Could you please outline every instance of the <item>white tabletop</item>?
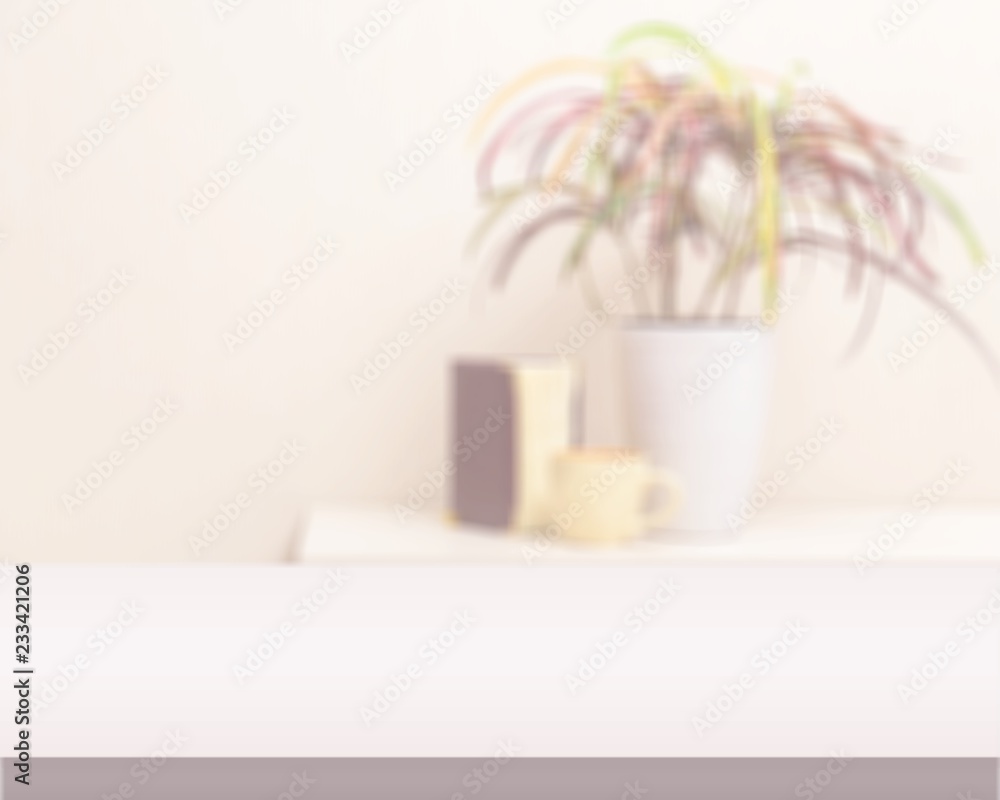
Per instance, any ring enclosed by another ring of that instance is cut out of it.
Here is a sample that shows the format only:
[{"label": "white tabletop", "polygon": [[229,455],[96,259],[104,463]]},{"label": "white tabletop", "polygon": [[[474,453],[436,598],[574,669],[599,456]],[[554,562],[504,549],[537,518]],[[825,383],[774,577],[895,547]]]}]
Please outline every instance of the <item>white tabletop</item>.
[{"label": "white tabletop", "polygon": [[[579,547],[561,540],[542,553],[530,537],[450,528],[431,519],[400,524],[390,511],[315,511],[302,532],[297,555],[309,564],[226,566],[34,565],[31,580],[36,756],[144,756],[176,729],[189,739],[183,755],[200,757],[383,756],[489,756],[500,739],[513,739],[525,755],[545,757],[820,757],[844,748],[855,757],[994,757],[1000,750],[1000,580],[997,512],[968,510],[930,513],[892,544],[880,563],[860,571],[854,561],[899,513],[885,510],[786,513],[765,518],[741,535],[710,541],[663,536],[616,548]],[[703,732],[694,722],[745,680],[748,688],[718,724]],[[911,698],[900,687],[949,647],[946,666]],[[579,692],[568,680],[610,645],[616,641],[612,659]],[[443,641],[454,624],[462,631],[439,658],[431,658],[427,643]],[[364,710],[395,694],[388,708],[372,721]],[[757,656],[783,648],[792,643],[771,668]],[[657,613],[637,625],[634,609],[651,605]],[[0,623],[0,635],[13,642],[12,615]],[[0,594],[13,606],[13,581],[6,581]],[[11,717],[1,729],[13,740]]]},{"label": "white tabletop", "polygon": [[[618,565],[549,566],[421,565],[117,566],[35,564],[32,574],[33,753],[39,757],[146,757],[173,732],[185,739],[185,757],[489,757],[501,740],[512,740],[528,757],[823,757],[841,749],[854,757],[995,757],[998,751],[1000,625],[992,611],[1000,594],[1000,570],[980,567],[881,567],[862,577],[849,567]],[[948,646],[947,665],[912,697],[902,697],[899,687]],[[962,621],[978,613],[993,621],[965,636]],[[12,614],[0,622],[0,637],[14,643]],[[13,714],[0,725],[5,742],[14,742]],[[13,609],[13,581],[5,582],[0,597]],[[582,659],[597,666],[592,675],[583,674]],[[570,684],[570,675],[587,680],[583,687]],[[705,731],[696,725],[702,717],[714,724]],[[713,721],[711,706],[725,712]]]}]

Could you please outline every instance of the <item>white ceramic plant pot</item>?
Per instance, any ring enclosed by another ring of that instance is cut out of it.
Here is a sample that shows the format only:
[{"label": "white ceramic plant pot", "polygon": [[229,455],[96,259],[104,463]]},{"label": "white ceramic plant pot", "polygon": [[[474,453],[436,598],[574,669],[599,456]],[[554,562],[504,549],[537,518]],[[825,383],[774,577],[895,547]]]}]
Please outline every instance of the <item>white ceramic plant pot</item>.
[{"label": "white ceramic plant pot", "polygon": [[624,372],[624,404],[632,446],[642,449],[655,464],[678,474],[685,486],[685,503],[666,531],[728,531],[727,514],[738,514],[741,503],[752,492],[769,408],[773,369],[773,336],[743,321],[707,321],[681,322],[633,320],[624,322],[620,330]]}]

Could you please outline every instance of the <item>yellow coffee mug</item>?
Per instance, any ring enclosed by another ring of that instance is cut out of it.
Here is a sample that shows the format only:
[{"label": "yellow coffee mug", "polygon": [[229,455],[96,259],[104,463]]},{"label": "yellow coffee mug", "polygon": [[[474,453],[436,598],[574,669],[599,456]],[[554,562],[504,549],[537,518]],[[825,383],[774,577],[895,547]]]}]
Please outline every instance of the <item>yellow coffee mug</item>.
[{"label": "yellow coffee mug", "polygon": [[[595,542],[613,542],[634,539],[649,529],[666,526],[681,505],[683,494],[681,481],[672,473],[652,467],[639,451],[620,449],[587,448],[568,450],[554,457],[552,468],[552,519],[557,521],[566,538]],[[648,514],[645,510],[652,490],[661,486],[667,490],[666,504]]]}]

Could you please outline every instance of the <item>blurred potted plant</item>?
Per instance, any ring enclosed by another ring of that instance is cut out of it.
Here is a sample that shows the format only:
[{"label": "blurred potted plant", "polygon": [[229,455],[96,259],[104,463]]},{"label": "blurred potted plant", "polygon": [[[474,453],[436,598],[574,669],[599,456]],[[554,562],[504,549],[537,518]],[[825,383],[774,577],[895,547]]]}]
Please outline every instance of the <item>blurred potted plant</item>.
[{"label": "blurred potted plant", "polygon": [[[589,258],[599,233],[607,233],[620,251],[623,273],[633,277],[651,263],[659,264],[654,280],[641,282],[636,315],[621,327],[626,403],[633,442],[660,464],[679,472],[688,484],[688,505],[673,524],[675,529],[720,530],[753,489],[757,459],[768,410],[772,356],[770,327],[790,301],[782,290],[788,257],[807,250],[845,268],[847,291],[866,300],[852,349],[862,342],[872,326],[884,279],[894,280],[937,308],[948,307],[919,244],[929,207],[937,209],[962,237],[974,262],[982,260],[980,245],[957,207],[910,157],[915,150],[888,129],[868,121],[833,97],[801,85],[795,78],[779,80],[735,69],[705,51],[690,70],[675,70],[674,55],[702,51],[690,33],[667,24],[647,23],[625,31],[605,60],[568,59],[536,68],[503,90],[478,121],[478,132],[490,131],[476,169],[479,191],[490,207],[472,242],[478,245],[505,220],[514,223],[501,236],[491,280],[502,287],[529,243],[556,223],[573,223],[576,229],[565,257],[565,270],[589,279]],[[956,325],[993,364],[992,356],[973,329],[950,311]],[[742,291],[749,281],[759,290],[756,308],[748,313]],[[517,165],[511,180],[502,177],[511,160]]]}]

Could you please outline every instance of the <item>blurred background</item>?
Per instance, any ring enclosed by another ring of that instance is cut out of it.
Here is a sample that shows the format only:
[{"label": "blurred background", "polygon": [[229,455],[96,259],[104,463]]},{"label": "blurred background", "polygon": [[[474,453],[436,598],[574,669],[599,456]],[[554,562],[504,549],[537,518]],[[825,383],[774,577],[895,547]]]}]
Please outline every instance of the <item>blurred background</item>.
[{"label": "blurred background", "polygon": [[[579,288],[558,276],[564,240],[541,240],[502,294],[491,293],[465,243],[481,212],[475,194],[471,107],[539,61],[561,56],[602,56],[613,33],[641,19],[664,18],[698,32],[729,11],[711,49],[731,61],[779,73],[803,61],[813,82],[927,147],[948,130],[961,171],[931,170],[963,205],[991,255],[998,253],[993,223],[1000,200],[999,106],[990,90],[1000,62],[994,39],[1000,6],[969,0],[950,3],[760,0],[720,3],[401,0],[391,3],[340,0],[45,3],[9,0],[0,20],[0,379],[0,557],[55,561],[171,561],[195,559],[189,540],[227,503],[240,511],[203,560],[283,559],[304,512],[316,503],[391,506],[448,456],[449,365],[457,354],[553,353],[587,317]],[[781,504],[904,504],[958,457],[970,467],[948,502],[1000,502],[998,388],[981,358],[947,325],[902,368],[888,360],[933,312],[902,289],[887,287],[875,330],[859,356],[843,360],[861,306],[843,299],[843,272],[820,261],[789,281],[799,297],[776,329],[777,377],[762,467],[768,475],[830,415],[842,422],[843,432],[784,487]],[[602,328],[580,352],[589,379],[586,427],[590,443],[617,444],[623,435],[610,331]],[[974,274],[957,241],[940,226],[926,242],[946,291]],[[988,282],[963,309],[990,342],[1000,342],[1000,291]],[[424,161],[403,177],[399,160],[437,128],[443,131]],[[366,364],[406,335],[389,367],[365,375]],[[107,474],[84,500],[73,490],[94,470]],[[356,31],[375,20],[367,45]]]}]

